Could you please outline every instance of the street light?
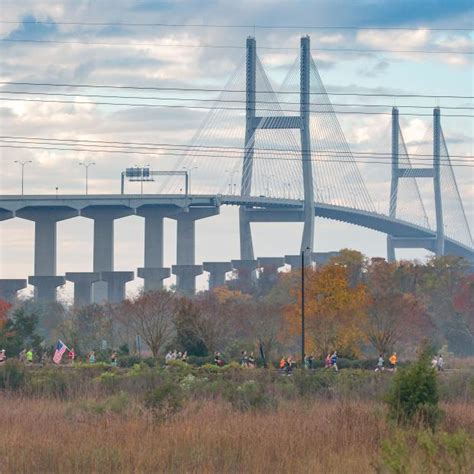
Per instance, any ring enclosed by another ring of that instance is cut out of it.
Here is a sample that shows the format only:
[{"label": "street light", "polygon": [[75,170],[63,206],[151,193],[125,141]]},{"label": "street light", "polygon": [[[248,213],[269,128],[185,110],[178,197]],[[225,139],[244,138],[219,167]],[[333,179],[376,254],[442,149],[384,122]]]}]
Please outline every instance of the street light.
[{"label": "street light", "polygon": [[181,168],[186,171],[187,171],[189,179],[188,188],[189,186],[189,194],[191,194],[191,172],[196,169],[198,169],[198,167],[197,166],[189,168],[184,166]]},{"label": "street light", "polygon": [[84,166],[85,170],[85,193],[87,196],[88,192],[88,168],[93,165],[95,165],[95,162],[90,162],[84,161],[86,162],[79,162],[80,167],[81,166]]},{"label": "street light", "polygon": [[301,289],[302,287],[301,296],[301,354],[302,368],[304,368],[305,348],[305,313],[304,309],[305,303],[305,280],[304,276],[305,262],[305,252],[311,249],[307,247],[301,250]]},{"label": "street light", "polygon": [[23,161],[19,161],[15,160],[14,163],[19,164],[21,167],[21,194],[23,197],[24,193],[24,168],[26,164],[32,163],[32,161],[31,160]]}]

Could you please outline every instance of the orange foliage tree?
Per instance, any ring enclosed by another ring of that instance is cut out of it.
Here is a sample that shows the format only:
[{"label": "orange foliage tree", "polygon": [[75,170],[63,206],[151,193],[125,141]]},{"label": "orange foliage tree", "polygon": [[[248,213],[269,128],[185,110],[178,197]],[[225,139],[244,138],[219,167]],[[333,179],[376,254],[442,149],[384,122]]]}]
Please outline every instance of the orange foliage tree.
[{"label": "orange foliage tree", "polygon": [[8,319],[8,312],[12,306],[11,304],[4,300],[0,299],[0,329],[1,331],[4,327]]},{"label": "orange foliage tree", "polygon": [[[359,354],[361,345],[365,338],[365,329],[367,322],[367,310],[369,299],[365,285],[359,284],[353,285],[349,278],[348,271],[345,266],[333,264],[321,267],[315,270],[309,268],[305,269],[305,308],[306,352],[314,352],[322,355],[330,351],[337,350],[340,354],[351,356]],[[297,287],[293,286],[290,291],[294,298],[294,302],[286,306],[285,317],[286,324],[284,330],[286,336],[292,336],[299,335],[301,330],[301,286]]]}]

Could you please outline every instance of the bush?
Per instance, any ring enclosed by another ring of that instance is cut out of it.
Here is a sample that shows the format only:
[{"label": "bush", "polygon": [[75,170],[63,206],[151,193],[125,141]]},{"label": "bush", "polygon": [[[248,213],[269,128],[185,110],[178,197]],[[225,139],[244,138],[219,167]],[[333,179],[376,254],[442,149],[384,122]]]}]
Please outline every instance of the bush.
[{"label": "bush", "polygon": [[25,379],[25,368],[23,364],[16,360],[7,360],[0,368],[0,388],[12,390],[17,390],[24,386]]},{"label": "bush", "polygon": [[400,370],[396,373],[386,399],[389,407],[389,417],[393,420],[400,424],[418,424],[422,426],[429,426],[434,430],[441,417],[441,412],[438,406],[438,401],[439,397],[436,370],[430,367],[429,352],[425,350],[421,353],[419,360],[408,368]]},{"label": "bush", "polygon": [[180,385],[170,380],[166,380],[160,386],[146,393],[144,403],[147,408],[153,411],[154,415],[160,418],[167,418],[175,414],[181,410],[184,402],[184,395],[183,390]]},{"label": "bush", "polygon": [[231,403],[233,407],[243,411],[253,409],[276,408],[276,399],[267,393],[264,386],[252,380],[249,380],[236,387],[230,386],[228,388],[224,393],[224,398]]}]

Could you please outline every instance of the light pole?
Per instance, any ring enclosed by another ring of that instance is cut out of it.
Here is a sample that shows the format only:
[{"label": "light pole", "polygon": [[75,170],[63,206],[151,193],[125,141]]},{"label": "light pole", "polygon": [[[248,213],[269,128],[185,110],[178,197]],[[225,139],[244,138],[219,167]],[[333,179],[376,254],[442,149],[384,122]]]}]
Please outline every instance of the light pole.
[{"label": "light pole", "polygon": [[88,195],[88,168],[91,166],[95,165],[95,162],[90,162],[84,161],[86,162],[79,162],[80,167],[81,166],[84,166],[85,170],[85,194]]},{"label": "light pole", "polygon": [[305,252],[311,249],[307,247],[301,250],[301,358],[302,368],[304,368],[305,350],[305,291],[305,279],[304,275],[305,265]]},{"label": "light pole", "polygon": [[191,194],[191,174],[193,170],[198,169],[198,167],[197,166],[189,168],[184,166],[181,168],[186,171],[187,171],[188,175],[188,179],[189,181],[188,185],[189,189],[189,194]]},{"label": "light pole", "polygon": [[28,164],[33,162],[31,160],[23,161],[19,161],[15,160],[14,163],[19,164],[21,167],[21,194],[23,197],[24,193],[24,166]]},{"label": "light pole", "polygon": [[230,181],[228,187],[229,185],[229,193],[232,194],[233,194],[234,184],[234,175],[236,171],[234,170],[225,170],[226,173],[229,173]]}]

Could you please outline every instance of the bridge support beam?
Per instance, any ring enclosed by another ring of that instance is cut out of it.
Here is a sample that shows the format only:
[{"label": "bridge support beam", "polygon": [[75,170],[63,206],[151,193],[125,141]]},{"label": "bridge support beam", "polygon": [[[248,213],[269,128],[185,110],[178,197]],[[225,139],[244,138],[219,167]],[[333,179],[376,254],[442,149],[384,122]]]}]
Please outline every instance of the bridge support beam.
[{"label": "bridge support beam", "polygon": [[312,251],[314,246],[314,194],[311,155],[310,120],[310,62],[311,58],[310,49],[310,40],[309,36],[301,37],[300,66],[300,104],[301,126],[300,130],[302,154],[302,169],[304,189],[304,226],[301,247],[301,251]]},{"label": "bridge support beam", "polygon": [[278,277],[278,269],[285,265],[285,259],[282,257],[261,257],[257,259],[257,266],[259,270],[260,274],[260,279],[263,274],[265,279],[273,283],[277,281]]},{"label": "bridge support beam", "polygon": [[[81,215],[94,220],[93,268],[93,272],[113,272],[114,268],[114,220],[120,218],[134,214],[133,209],[123,206],[91,206],[81,210]],[[107,300],[107,283],[104,281],[100,281],[93,284],[93,302],[98,303]]]},{"label": "bridge support beam", "polygon": [[246,260],[240,259],[242,260],[231,260],[232,269],[236,271],[238,280],[249,284],[256,279],[256,271],[258,264],[257,260]]},{"label": "bridge support beam", "polygon": [[177,278],[177,288],[178,292],[182,293],[188,296],[194,296],[196,289],[196,276],[197,276],[203,273],[203,265],[191,265],[179,264],[172,266],[172,272]]},{"label": "bridge support beam", "polygon": [[55,276],[57,268],[57,222],[74,217],[78,215],[78,211],[67,207],[27,207],[16,211],[16,216],[28,220],[35,222],[34,261],[34,276]]},{"label": "bridge support beam", "polygon": [[[285,255],[284,260],[286,264],[290,265],[292,271],[298,270],[302,268],[302,259],[301,254],[297,254],[299,255]],[[312,256],[306,253],[304,258],[305,266],[311,266],[313,262],[312,260]]]},{"label": "bridge support beam", "polygon": [[331,252],[312,252],[311,255],[312,262],[316,264],[317,265],[325,265],[331,258],[336,257],[341,253],[337,251],[333,251]]},{"label": "bridge support beam", "polygon": [[433,110],[433,158],[434,180],[434,194],[435,204],[436,226],[436,237],[435,254],[442,257],[445,253],[445,233],[443,215],[441,188],[440,162],[441,158],[441,134],[440,111],[439,106]]},{"label": "bridge support beam", "polygon": [[[391,145],[392,164],[391,162],[391,183],[389,205],[389,217],[395,220],[396,214],[398,197],[399,163],[399,113],[397,108],[393,106],[392,111]],[[392,262],[396,260],[394,243],[391,235],[387,235],[387,261]]]},{"label": "bridge support beam", "polygon": [[204,271],[209,272],[209,291],[217,287],[225,286],[225,281],[226,273],[232,271],[232,266],[230,262],[203,262],[203,267]]},{"label": "bridge support beam", "polygon": [[47,302],[56,301],[56,288],[65,284],[65,278],[61,276],[39,276],[29,276],[28,281],[29,284],[35,287],[35,301],[40,302]]},{"label": "bridge support beam", "polygon": [[97,272],[67,272],[65,275],[66,280],[74,283],[74,306],[79,307],[90,305],[92,301],[92,285],[100,280],[100,274]]},{"label": "bridge support beam", "polygon": [[144,292],[159,290],[163,288],[163,280],[170,277],[170,268],[161,267],[157,268],[149,267],[142,268],[137,268],[137,276],[144,279]]},{"label": "bridge support beam", "polygon": [[0,279],[0,299],[10,302],[14,301],[16,298],[17,292],[27,287],[27,279]]},{"label": "bridge support beam", "polygon": [[112,303],[119,303],[125,299],[125,291],[126,283],[134,279],[134,271],[106,271],[101,273],[101,279],[106,283],[107,287],[107,300]]},{"label": "bridge support beam", "polygon": [[169,217],[177,221],[177,265],[195,265],[195,222],[197,220],[213,216],[219,214],[219,208],[189,208],[188,212],[183,212]]}]

